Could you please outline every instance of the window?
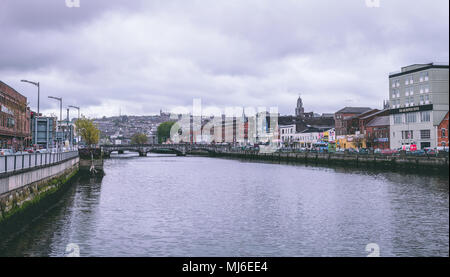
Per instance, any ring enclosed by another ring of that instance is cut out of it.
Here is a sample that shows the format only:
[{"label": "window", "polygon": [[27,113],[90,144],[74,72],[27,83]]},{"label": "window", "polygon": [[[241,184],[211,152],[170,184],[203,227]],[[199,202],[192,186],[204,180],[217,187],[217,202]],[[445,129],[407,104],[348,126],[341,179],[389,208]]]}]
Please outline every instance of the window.
[{"label": "window", "polygon": [[405,80],[405,85],[408,85],[409,83],[409,78],[408,76]]},{"label": "window", "polygon": [[446,137],[446,130],[447,129],[443,128],[441,130],[441,137]]},{"label": "window", "polygon": [[409,83],[412,84],[413,84],[413,76],[410,76],[410,80]]},{"label": "window", "polygon": [[431,115],[430,111],[422,111],[421,113],[420,111],[421,121],[422,122],[430,122]]},{"label": "window", "polygon": [[402,124],[402,114],[394,114],[394,124]]},{"label": "window", "polygon": [[402,131],[402,139],[413,139],[413,131],[411,130],[407,131]]},{"label": "window", "polygon": [[406,123],[415,123],[416,121],[416,113],[407,113],[406,116]]},{"label": "window", "polygon": [[429,92],[429,85],[425,85],[424,88],[424,92],[427,93]]},{"label": "window", "polygon": [[420,82],[427,81],[429,80],[429,73],[427,72],[422,72],[420,75]]},{"label": "window", "polygon": [[430,139],[430,130],[420,130],[420,135],[421,139]]},{"label": "window", "polygon": [[410,89],[410,95],[413,95],[414,94],[414,90],[412,86]]},{"label": "window", "polygon": [[413,106],[414,104],[414,97],[410,97],[410,105]]},{"label": "window", "polygon": [[7,118],[7,128],[14,128],[15,124],[15,120],[12,118]]}]

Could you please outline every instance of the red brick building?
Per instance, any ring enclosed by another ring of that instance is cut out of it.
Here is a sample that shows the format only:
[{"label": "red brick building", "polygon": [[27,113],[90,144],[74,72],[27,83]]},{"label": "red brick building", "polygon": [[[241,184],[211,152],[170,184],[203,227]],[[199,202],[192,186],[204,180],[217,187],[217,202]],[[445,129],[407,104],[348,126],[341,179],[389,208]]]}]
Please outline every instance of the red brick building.
[{"label": "red brick building", "polygon": [[352,130],[355,128],[359,128],[359,120],[354,116],[360,115],[364,113],[373,110],[368,107],[346,107],[336,112],[334,117],[335,121],[335,125],[336,135],[338,136],[342,135],[353,134]]},{"label": "red brick building", "polygon": [[27,98],[8,85],[1,81],[0,82],[0,148],[8,148],[16,150],[19,150],[26,146],[30,145],[31,141],[30,124],[30,118],[31,114],[29,109],[27,107]]},{"label": "red brick building", "polygon": [[437,146],[449,146],[449,113],[448,111],[446,115],[439,125],[437,129],[437,135],[438,141]]},{"label": "red brick building", "polygon": [[390,122],[389,115],[381,115],[383,116],[378,116],[371,120],[365,127],[365,131],[366,143],[367,147],[375,149],[390,149],[390,143],[389,139],[390,133]]}]

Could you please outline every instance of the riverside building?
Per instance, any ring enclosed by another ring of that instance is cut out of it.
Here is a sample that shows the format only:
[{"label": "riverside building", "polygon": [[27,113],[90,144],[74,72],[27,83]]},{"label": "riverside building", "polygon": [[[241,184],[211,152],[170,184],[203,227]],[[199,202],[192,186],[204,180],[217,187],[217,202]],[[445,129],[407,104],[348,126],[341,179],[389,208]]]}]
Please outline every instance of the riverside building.
[{"label": "riverside building", "polygon": [[408,145],[415,145],[417,149],[434,148],[438,146],[437,136],[439,123],[440,124],[449,110],[449,65],[431,63],[427,64],[415,64],[401,68],[401,71],[389,74],[390,125],[390,149],[396,149]]}]

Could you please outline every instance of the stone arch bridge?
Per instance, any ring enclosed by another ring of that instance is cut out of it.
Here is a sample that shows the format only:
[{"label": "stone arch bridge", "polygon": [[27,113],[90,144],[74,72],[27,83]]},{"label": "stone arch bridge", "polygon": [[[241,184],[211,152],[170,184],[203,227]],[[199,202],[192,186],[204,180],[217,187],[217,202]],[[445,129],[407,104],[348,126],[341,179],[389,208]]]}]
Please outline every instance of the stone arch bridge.
[{"label": "stone arch bridge", "polygon": [[116,151],[119,153],[123,153],[124,151],[137,152],[139,153],[139,156],[146,156],[148,152],[169,151],[175,153],[179,156],[184,156],[189,153],[195,151],[205,151],[211,154],[218,153],[225,153],[230,152],[230,146],[226,145],[197,144],[146,144],[144,145],[102,145],[101,148],[104,156],[108,157],[112,152]]}]

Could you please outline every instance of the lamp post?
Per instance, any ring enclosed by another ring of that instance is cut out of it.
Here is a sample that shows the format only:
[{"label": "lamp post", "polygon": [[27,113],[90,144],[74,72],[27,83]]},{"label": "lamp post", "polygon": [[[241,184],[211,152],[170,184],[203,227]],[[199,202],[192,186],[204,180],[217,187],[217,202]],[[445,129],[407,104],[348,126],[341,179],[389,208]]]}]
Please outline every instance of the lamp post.
[{"label": "lamp post", "polygon": [[54,99],[60,102],[60,115],[59,128],[61,132],[62,129],[62,125],[61,127],[62,119],[62,98],[60,97],[48,96],[48,98],[53,99]]},{"label": "lamp post", "polygon": [[78,118],[77,119],[81,118],[80,117],[80,107],[75,106],[71,105],[68,106],[68,107],[77,109],[78,111]]},{"label": "lamp post", "polygon": [[[78,110],[78,115],[77,120],[81,119],[80,118],[80,107],[74,106],[72,105],[67,106],[73,108],[74,108]],[[78,138],[77,144],[79,144],[80,140],[80,136],[79,135],[77,136]]]},{"label": "lamp post", "polygon": [[26,80],[21,80],[21,82],[24,82],[32,84],[36,86],[37,86],[38,90],[38,101],[37,108],[38,118],[40,114],[39,107],[40,109],[40,84],[39,82],[35,82]]}]

